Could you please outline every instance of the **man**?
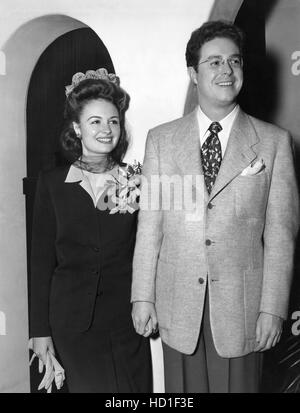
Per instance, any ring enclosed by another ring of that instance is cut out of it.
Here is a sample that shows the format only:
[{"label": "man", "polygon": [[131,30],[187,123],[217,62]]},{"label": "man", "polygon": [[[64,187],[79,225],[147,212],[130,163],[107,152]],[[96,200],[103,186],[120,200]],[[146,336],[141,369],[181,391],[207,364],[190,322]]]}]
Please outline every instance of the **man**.
[{"label": "man", "polygon": [[286,317],[292,272],[294,244],[298,226],[298,195],[293,163],[291,138],[287,132],[273,125],[263,122],[244,113],[236,102],[243,83],[242,33],[231,23],[218,21],[206,23],[192,34],[187,46],[186,57],[190,78],[197,88],[199,106],[189,115],[151,130],[148,134],[143,172],[148,184],[142,185],[142,200],[146,198],[151,176],[202,176],[204,184],[204,208],[202,219],[191,220],[190,211],[173,209],[140,210],[134,262],[132,293],[133,320],[137,333],[147,336],[156,329],[157,321],[163,345],[166,392],[258,392],[262,352],[274,346],[280,339],[283,321]]}]

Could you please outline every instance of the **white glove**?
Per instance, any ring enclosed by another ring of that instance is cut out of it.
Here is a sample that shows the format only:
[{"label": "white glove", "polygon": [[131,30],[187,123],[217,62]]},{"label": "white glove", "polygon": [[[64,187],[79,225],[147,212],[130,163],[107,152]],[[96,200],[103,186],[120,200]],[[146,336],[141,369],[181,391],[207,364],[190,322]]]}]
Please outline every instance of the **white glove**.
[{"label": "white glove", "polygon": [[[44,376],[38,387],[38,391],[44,388],[47,390],[47,393],[51,393],[53,380],[55,381],[55,384],[58,390],[62,387],[65,379],[65,375],[63,367],[59,363],[53,354],[48,350],[46,358],[46,368]],[[42,373],[44,366],[44,364],[40,358],[39,360],[39,372]],[[36,356],[35,352],[30,359],[29,367],[31,365]],[[29,348],[33,349],[32,348],[31,343],[29,340]]]}]

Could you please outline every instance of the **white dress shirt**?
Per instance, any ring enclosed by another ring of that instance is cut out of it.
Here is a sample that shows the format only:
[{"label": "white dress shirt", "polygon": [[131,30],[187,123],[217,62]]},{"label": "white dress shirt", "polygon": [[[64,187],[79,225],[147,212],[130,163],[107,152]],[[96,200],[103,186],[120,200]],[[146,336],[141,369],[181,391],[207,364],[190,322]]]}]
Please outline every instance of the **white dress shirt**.
[{"label": "white dress shirt", "polygon": [[[221,124],[222,130],[218,134],[219,139],[221,144],[222,154],[223,159],[225,152],[230,134],[233,124],[239,110],[239,105],[236,105],[234,108],[226,117],[219,121],[220,126]],[[198,105],[197,117],[199,129],[200,143],[201,147],[210,133],[208,129],[211,124],[214,120],[209,119],[204,113]]]}]

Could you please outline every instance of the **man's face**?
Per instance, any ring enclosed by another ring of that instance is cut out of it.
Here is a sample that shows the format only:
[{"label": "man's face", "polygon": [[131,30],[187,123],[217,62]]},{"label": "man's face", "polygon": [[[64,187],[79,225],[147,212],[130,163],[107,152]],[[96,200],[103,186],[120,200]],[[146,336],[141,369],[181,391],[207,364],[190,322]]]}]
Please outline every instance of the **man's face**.
[{"label": "man's face", "polygon": [[231,40],[227,38],[216,38],[207,42],[201,47],[197,73],[194,68],[190,67],[189,71],[191,79],[197,86],[199,103],[201,107],[204,111],[215,111],[219,109],[226,109],[230,110],[235,105],[236,99],[241,89],[243,82],[242,60],[238,46]]}]

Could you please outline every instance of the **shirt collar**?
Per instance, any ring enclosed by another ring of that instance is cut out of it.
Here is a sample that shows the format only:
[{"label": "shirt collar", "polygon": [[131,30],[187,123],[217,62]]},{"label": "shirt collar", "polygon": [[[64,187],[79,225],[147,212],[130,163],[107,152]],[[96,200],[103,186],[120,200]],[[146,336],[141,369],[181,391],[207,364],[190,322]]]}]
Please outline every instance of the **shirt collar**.
[{"label": "shirt collar", "polygon": [[[222,131],[220,133],[219,131],[220,140],[222,137],[229,137],[231,130],[233,124],[240,107],[239,107],[238,103],[234,108],[226,117],[219,121],[219,122],[222,127]],[[209,119],[207,116],[202,110],[198,104],[197,116],[199,128],[201,145],[204,142],[207,136],[208,130],[209,127],[214,120]]]},{"label": "shirt collar", "polygon": [[78,168],[72,165],[71,165],[66,178],[64,182],[66,183],[70,183],[81,182],[84,178],[82,171]]}]

